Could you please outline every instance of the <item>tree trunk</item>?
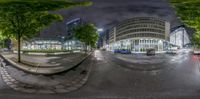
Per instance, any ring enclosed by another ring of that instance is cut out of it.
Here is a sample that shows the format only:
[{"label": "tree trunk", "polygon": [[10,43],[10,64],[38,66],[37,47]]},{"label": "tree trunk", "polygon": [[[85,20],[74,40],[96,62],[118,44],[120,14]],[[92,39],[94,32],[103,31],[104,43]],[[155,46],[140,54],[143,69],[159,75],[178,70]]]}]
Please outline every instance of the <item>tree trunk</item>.
[{"label": "tree trunk", "polygon": [[18,62],[21,62],[21,37],[19,32],[18,35]]}]

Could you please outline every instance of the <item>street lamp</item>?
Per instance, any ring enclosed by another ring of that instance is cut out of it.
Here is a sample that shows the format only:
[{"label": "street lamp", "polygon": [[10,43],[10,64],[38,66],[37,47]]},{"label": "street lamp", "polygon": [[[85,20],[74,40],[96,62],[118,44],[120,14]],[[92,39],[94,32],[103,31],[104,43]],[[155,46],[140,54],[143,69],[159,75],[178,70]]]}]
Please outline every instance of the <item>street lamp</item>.
[{"label": "street lamp", "polygon": [[102,28],[98,28],[97,30],[98,32],[102,32],[104,30]]}]

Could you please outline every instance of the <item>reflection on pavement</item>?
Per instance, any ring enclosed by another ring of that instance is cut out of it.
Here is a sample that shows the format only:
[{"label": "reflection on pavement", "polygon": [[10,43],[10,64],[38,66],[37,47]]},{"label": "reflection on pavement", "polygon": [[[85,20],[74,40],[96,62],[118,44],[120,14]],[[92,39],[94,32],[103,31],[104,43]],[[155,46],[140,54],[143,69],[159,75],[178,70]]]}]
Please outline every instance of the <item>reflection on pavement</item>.
[{"label": "reflection on pavement", "polygon": [[195,66],[196,65],[198,67],[199,73],[200,71],[200,55],[192,55],[192,60]]},{"label": "reflection on pavement", "polygon": [[103,59],[103,57],[99,50],[95,50],[94,57],[95,55],[95,57],[98,61],[102,61]]}]

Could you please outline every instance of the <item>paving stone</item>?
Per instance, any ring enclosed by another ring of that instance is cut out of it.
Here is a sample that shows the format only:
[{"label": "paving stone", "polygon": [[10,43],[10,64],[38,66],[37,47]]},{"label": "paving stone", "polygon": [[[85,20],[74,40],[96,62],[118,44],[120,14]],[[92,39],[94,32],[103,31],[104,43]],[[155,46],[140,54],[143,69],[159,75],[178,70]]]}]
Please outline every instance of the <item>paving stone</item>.
[{"label": "paving stone", "polygon": [[79,75],[78,79],[83,79],[85,76],[86,75]]},{"label": "paving stone", "polygon": [[66,86],[60,85],[55,86],[56,89],[61,89],[65,87]]},{"label": "paving stone", "polygon": [[80,81],[79,84],[83,85],[83,84],[87,83],[84,81]]},{"label": "paving stone", "polygon": [[6,77],[2,77],[4,81],[8,78]]},{"label": "paving stone", "polygon": [[8,76],[8,79],[14,79],[12,77]]},{"label": "paving stone", "polygon": [[70,90],[62,89],[55,89],[55,92],[58,93],[65,93],[70,92]]},{"label": "paving stone", "polygon": [[69,83],[66,83],[65,86],[71,86],[73,84]]},{"label": "paving stone", "polygon": [[6,79],[10,79],[7,75],[6,77],[5,75]]},{"label": "paving stone", "polygon": [[13,83],[9,81],[5,83],[8,85],[12,85]]},{"label": "paving stone", "polygon": [[29,93],[36,93],[37,90],[35,89],[27,89],[25,88],[21,91]]},{"label": "paving stone", "polygon": [[2,77],[7,77],[7,76],[3,74]]},{"label": "paving stone", "polygon": [[77,87],[69,87],[66,89],[72,91],[78,89]]},{"label": "paving stone", "polygon": [[74,82],[78,82],[82,79],[78,78],[75,80],[74,81]]},{"label": "paving stone", "polygon": [[25,89],[22,87],[14,87],[16,88],[12,88],[17,91],[21,91]]},{"label": "paving stone", "polygon": [[76,84],[78,82],[72,81],[71,84]]},{"label": "paving stone", "polygon": [[57,89],[53,87],[55,86],[52,87],[46,87],[44,88],[48,90],[52,90]]},{"label": "paving stone", "polygon": [[[62,84],[56,86],[50,87],[46,87],[43,89],[36,90],[38,89],[37,85],[36,87],[26,84],[24,84],[18,81],[12,77],[13,75],[14,74],[10,75],[9,73],[11,72],[7,72],[6,69],[7,68],[3,68],[0,70],[3,77],[7,82],[8,85],[12,88],[18,91],[20,91],[30,93],[48,93],[46,94],[53,93],[66,93],[71,91],[74,90],[78,89],[78,87],[80,87],[84,84],[80,83],[79,83],[85,76],[86,75],[81,75],[71,76],[70,77],[68,73],[67,76],[69,76],[68,82],[70,83],[63,83],[63,85],[60,85]],[[66,76],[64,75],[59,76],[61,75],[57,76],[62,79],[57,79],[59,80],[63,82],[65,82],[62,80],[67,80],[63,78],[67,78],[63,76]],[[77,73],[77,71],[75,71],[72,73]],[[75,84],[74,86],[71,85]],[[77,82],[79,84],[76,84]],[[56,78],[55,80],[57,80]]]},{"label": "paving stone", "polygon": [[5,74],[3,70],[0,72],[4,75]]},{"label": "paving stone", "polygon": [[83,82],[86,82],[87,80],[87,78],[82,79]]},{"label": "paving stone", "polygon": [[73,86],[78,88],[84,85],[82,84],[77,84]]},{"label": "paving stone", "polygon": [[32,89],[36,87],[26,84],[23,84],[25,85],[21,85],[25,88],[30,89],[31,88]]},{"label": "paving stone", "polygon": [[20,82],[16,81],[12,82],[15,84],[20,84]]},{"label": "paving stone", "polygon": [[14,84],[10,85],[11,88],[15,88],[20,87],[18,85]]},{"label": "paving stone", "polygon": [[6,77],[11,77],[8,75],[3,75]]},{"label": "paving stone", "polygon": [[11,80],[10,78],[10,81],[15,82],[16,80],[12,78]]},{"label": "paving stone", "polygon": [[24,87],[28,85],[21,83],[19,81],[17,85],[21,87]]},{"label": "paving stone", "polygon": [[4,82],[9,82],[10,81],[7,77],[6,79],[5,77]]},{"label": "paving stone", "polygon": [[51,90],[47,90],[41,89],[36,92],[37,93],[41,93],[48,94],[55,93],[55,92]]}]

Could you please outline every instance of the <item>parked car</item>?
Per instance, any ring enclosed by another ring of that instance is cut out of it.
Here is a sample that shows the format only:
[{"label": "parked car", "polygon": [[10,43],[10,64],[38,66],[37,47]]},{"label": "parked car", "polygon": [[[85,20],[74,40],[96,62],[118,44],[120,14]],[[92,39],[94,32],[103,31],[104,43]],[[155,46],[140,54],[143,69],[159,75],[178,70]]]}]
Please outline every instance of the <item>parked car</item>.
[{"label": "parked car", "polygon": [[149,56],[155,55],[155,49],[147,49],[146,51],[146,55]]},{"label": "parked car", "polygon": [[104,48],[100,50],[105,51],[107,50]]},{"label": "parked car", "polygon": [[165,52],[168,54],[178,54],[178,50],[172,49],[168,50]]},{"label": "parked car", "polygon": [[1,50],[6,52],[10,50],[7,48],[4,48]]},{"label": "parked car", "polygon": [[118,49],[116,49],[112,52],[116,53],[120,53],[120,50]]},{"label": "parked car", "polygon": [[121,52],[119,53],[124,54],[131,54],[131,51],[129,50],[123,49],[119,51]]},{"label": "parked car", "polygon": [[194,49],[193,52],[194,55],[200,55],[200,49]]}]

